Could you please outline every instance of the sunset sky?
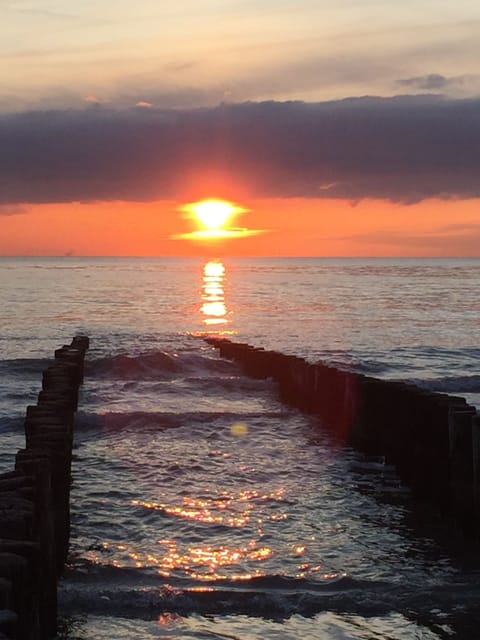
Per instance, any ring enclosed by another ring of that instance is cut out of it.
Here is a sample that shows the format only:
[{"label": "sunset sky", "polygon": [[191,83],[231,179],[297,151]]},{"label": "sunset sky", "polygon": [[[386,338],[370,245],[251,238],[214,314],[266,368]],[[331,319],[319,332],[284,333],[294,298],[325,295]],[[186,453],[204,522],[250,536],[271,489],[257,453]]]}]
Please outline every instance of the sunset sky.
[{"label": "sunset sky", "polygon": [[[182,0],[174,3],[161,0],[86,0],[78,4],[61,0],[0,0],[0,255],[187,255],[192,254],[362,256],[480,256],[480,4],[475,0]],[[184,204],[206,198],[222,198],[240,205],[232,224],[253,233],[231,239],[204,242],[178,237],[196,230],[197,222],[184,214]]]}]

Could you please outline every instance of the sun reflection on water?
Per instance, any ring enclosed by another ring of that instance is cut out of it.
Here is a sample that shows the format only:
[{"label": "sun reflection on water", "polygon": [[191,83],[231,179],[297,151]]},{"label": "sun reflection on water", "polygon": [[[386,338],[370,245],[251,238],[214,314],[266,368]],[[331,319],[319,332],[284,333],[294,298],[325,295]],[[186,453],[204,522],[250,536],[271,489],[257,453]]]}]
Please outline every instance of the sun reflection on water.
[{"label": "sun reflection on water", "polygon": [[[104,542],[102,546],[104,552],[112,553],[119,552],[124,556],[123,561],[115,559],[110,563],[117,568],[130,565],[138,569],[154,570],[159,577],[166,579],[181,575],[203,583],[230,581],[246,581],[269,575],[270,571],[262,567],[262,563],[268,561],[278,553],[270,546],[261,542],[261,537],[248,540],[239,545],[186,544],[173,538],[165,538],[157,540],[154,553],[144,551],[133,545]],[[322,565],[303,562],[298,564],[294,577],[303,578],[322,571]],[[102,564],[98,549],[89,551],[89,560],[94,563]],[[291,548],[292,556],[302,557],[307,549],[302,545]],[[339,574],[321,573],[324,579],[335,579]],[[193,585],[188,588],[200,590],[206,588],[199,585]]]},{"label": "sun reflection on water", "polygon": [[[281,501],[285,490],[281,488],[269,493],[264,493],[251,489],[242,490],[236,495],[225,492],[218,497],[202,499],[184,496],[181,505],[170,505],[158,502],[141,500],[133,500],[131,504],[150,510],[158,510],[167,515],[208,524],[214,524],[237,528],[242,528],[251,522],[253,509],[258,502]],[[265,516],[271,521],[287,519],[288,515],[282,511]],[[263,524],[264,518],[256,518],[254,524],[259,526]]]},{"label": "sun reflection on water", "polygon": [[224,265],[221,261],[215,260],[206,262],[203,268],[203,277],[201,298],[202,302],[200,309],[203,316],[203,323],[208,327],[213,328],[228,324],[229,323],[228,312],[225,301],[224,284],[226,270]]},{"label": "sun reflection on water", "polygon": [[[132,541],[105,541],[99,545],[92,546],[89,552],[89,560],[95,564],[103,564],[105,555],[115,567],[132,567],[154,573],[161,580],[173,580],[187,577],[202,584],[229,581],[248,581],[270,575],[279,553],[290,565],[290,574],[302,579],[322,571],[322,567],[311,553],[305,539],[291,538],[285,546],[272,544],[270,529],[290,520],[290,501],[286,493],[286,488],[282,486],[268,490],[250,487],[238,490],[219,489],[211,496],[184,496],[177,502],[170,503],[143,499],[134,499],[129,501],[131,508],[144,511],[146,522],[152,522],[150,514],[157,512],[167,519],[162,526],[165,537],[155,538],[147,548]],[[173,525],[173,530],[183,531],[178,535],[165,535],[175,521],[185,523],[179,528]],[[191,531],[196,531],[191,538]]]},{"label": "sun reflection on water", "polygon": [[[175,540],[163,539],[158,541],[162,551],[157,555],[132,552],[128,554],[136,567],[155,567],[159,575],[165,578],[171,577],[175,573],[181,572],[196,580],[208,582],[227,579],[236,580],[248,580],[254,577],[265,575],[264,571],[259,568],[249,571],[242,571],[242,563],[249,562],[260,562],[267,559],[273,554],[273,550],[266,546],[260,546],[256,540],[252,540],[246,545],[237,547],[202,545],[193,545],[182,548]],[[238,569],[232,573],[227,569],[232,567]]]},{"label": "sun reflection on water", "polygon": [[246,536],[241,542],[230,536],[215,544],[209,543],[208,538],[202,543],[193,543],[189,544],[175,538],[162,538],[157,540],[155,551],[143,552],[137,548],[129,548],[125,544],[117,545],[118,551],[123,551],[129,562],[138,568],[154,568],[162,578],[168,578],[180,574],[186,575],[195,580],[206,582],[229,580],[248,580],[267,575],[260,565],[275,555],[274,549],[263,540],[263,527],[266,521],[275,521],[288,519],[288,515],[284,510],[285,503],[284,488],[278,488],[269,492],[248,488],[236,492],[222,491],[214,496],[204,498],[189,496],[183,496],[181,504],[170,504],[148,500],[131,500],[132,507],[142,508],[148,511],[159,511],[167,516],[206,525],[215,525],[244,530]]}]

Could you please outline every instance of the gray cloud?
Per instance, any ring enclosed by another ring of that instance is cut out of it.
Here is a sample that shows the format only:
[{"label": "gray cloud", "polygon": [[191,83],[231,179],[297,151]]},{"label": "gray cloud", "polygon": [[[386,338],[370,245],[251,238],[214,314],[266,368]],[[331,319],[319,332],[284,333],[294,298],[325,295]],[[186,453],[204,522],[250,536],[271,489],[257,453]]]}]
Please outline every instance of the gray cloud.
[{"label": "gray cloud", "polygon": [[82,108],[85,101],[94,103],[94,100],[85,100],[92,97],[105,108],[116,110],[128,109],[134,107],[139,102],[146,101],[160,109],[192,109],[200,107],[211,107],[223,102],[228,96],[228,91],[223,87],[214,87],[202,88],[186,87],[162,88],[156,87],[152,89],[149,83],[141,86],[127,78],[119,89],[111,95],[109,91],[102,91],[102,87],[96,87],[94,91],[91,87],[83,91],[74,91],[58,87],[52,87],[44,93],[37,95],[33,92],[28,96],[21,97],[17,95],[0,92],[0,120],[5,116],[14,112],[18,113],[31,112],[59,112]]},{"label": "gray cloud", "polygon": [[129,87],[127,82],[115,98],[115,104],[119,103],[128,107],[141,101],[145,100],[162,109],[185,109],[203,107],[210,107],[213,105],[217,105],[225,99],[225,91],[221,88],[210,88],[206,89],[192,88],[187,87],[171,89],[167,88],[163,89],[151,89],[147,86],[147,88]]},{"label": "gray cloud", "polygon": [[398,80],[399,85],[418,88],[424,90],[437,90],[444,89],[451,81],[445,76],[438,74],[431,74],[427,75],[407,78]]},{"label": "gray cloud", "polygon": [[27,207],[17,204],[7,204],[1,205],[0,203],[0,216],[8,216],[19,215],[27,213],[28,211]]},{"label": "gray cloud", "polygon": [[431,197],[448,198],[480,197],[480,99],[450,100],[432,96],[405,96],[392,98],[360,98],[320,103],[274,102],[231,104],[199,109],[147,109],[115,110],[97,105],[82,110],[38,111],[0,116],[0,203],[86,201],[123,199],[145,201],[171,198],[183,200],[188,177],[220,172],[231,175],[245,184],[252,196],[263,197],[380,198],[409,203]]},{"label": "gray cloud", "polygon": [[478,255],[478,248],[480,244],[480,223],[478,224],[458,224],[444,225],[430,233],[413,234],[402,231],[393,232],[391,231],[366,233],[348,236],[344,238],[356,243],[361,246],[366,246],[375,248],[388,246],[392,250],[400,250],[405,251],[405,247],[409,246],[419,255],[423,252],[426,256],[433,252],[438,255],[447,256]]},{"label": "gray cloud", "polygon": [[438,229],[441,233],[452,234],[457,234],[467,236],[473,234],[480,236],[480,221],[476,224],[470,224],[472,223],[464,224],[452,224],[444,225]]},{"label": "gray cloud", "polygon": [[463,88],[473,84],[479,85],[479,76],[470,74],[449,77],[439,74],[433,73],[427,75],[404,78],[397,81],[398,85],[425,91],[445,91],[452,88]]}]

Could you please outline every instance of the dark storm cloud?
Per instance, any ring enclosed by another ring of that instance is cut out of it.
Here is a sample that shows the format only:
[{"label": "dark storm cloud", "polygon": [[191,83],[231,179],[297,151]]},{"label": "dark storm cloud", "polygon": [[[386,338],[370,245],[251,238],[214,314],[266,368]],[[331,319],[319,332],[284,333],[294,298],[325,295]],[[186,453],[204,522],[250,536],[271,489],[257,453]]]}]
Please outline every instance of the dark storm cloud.
[{"label": "dark storm cloud", "polygon": [[238,177],[254,196],[297,197],[386,198],[393,201],[414,202],[430,197],[467,198],[480,196],[480,99],[450,100],[432,96],[406,96],[393,98],[363,98],[321,103],[279,102],[247,103],[192,110],[138,109],[118,111],[95,105],[83,110],[31,112],[0,116],[0,203],[114,200],[148,200],[185,197],[185,177],[219,171]]}]

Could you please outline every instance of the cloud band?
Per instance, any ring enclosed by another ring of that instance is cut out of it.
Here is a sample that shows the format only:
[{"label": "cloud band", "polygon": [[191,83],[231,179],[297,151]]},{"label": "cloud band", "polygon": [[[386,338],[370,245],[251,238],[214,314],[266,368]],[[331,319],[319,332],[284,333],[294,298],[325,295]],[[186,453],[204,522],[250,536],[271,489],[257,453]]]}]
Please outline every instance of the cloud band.
[{"label": "cloud band", "polygon": [[427,198],[467,198],[480,197],[480,99],[452,100],[434,96],[404,96],[391,98],[361,98],[321,103],[283,102],[245,103],[190,110],[163,110],[139,108],[128,110],[113,110],[97,105],[81,110],[27,112],[0,116],[0,204],[113,200],[153,201],[159,199],[184,199],[185,177],[218,172],[238,177],[253,197],[384,198],[401,202],[415,202]]}]

